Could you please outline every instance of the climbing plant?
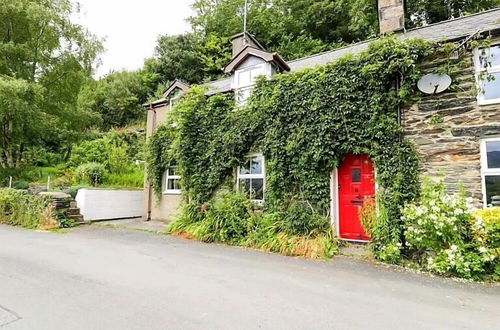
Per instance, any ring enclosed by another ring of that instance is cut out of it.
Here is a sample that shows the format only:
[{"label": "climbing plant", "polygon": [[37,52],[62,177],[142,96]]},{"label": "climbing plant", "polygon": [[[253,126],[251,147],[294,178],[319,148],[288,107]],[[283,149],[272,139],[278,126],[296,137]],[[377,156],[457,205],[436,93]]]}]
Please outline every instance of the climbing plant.
[{"label": "climbing plant", "polygon": [[156,191],[161,191],[161,177],[168,164],[175,162],[179,167],[184,196],[190,202],[201,204],[209,202],[220,187],[233,177],[234,169],[243,161],[246,154],[252,151],[263,152],[266,162],[266,196],[264,212],[278,212],[286,210],[298,201],[309,207],[312,213],[327,216],[329,211],[331,173],[348,153],[367,154],[374,160],[381,201],[384,205],[387,221],[385,225],[384,241],[398,241],[402,236],[400,229],[400,207],[415,198],[419,193],[418,156],[411,144],[402,136],[402,129],[398,122],[398,109],[412,100],[417,79],[420,77],[419,62],[440,52],[434,45],[418,40],[400,40],[395,37],[388,37],[372,43],[368,50],[358,55],[348,55],[328,65],[287,74],[274,75],[270,80],[260,79],[247,106],[236,106],[233,94],[222,94],[206,97],[206,90],[195,86],[183,97],[183,101],[172,111],[165,125],[154,134],[149,145],[150,155],[149,174]]}]

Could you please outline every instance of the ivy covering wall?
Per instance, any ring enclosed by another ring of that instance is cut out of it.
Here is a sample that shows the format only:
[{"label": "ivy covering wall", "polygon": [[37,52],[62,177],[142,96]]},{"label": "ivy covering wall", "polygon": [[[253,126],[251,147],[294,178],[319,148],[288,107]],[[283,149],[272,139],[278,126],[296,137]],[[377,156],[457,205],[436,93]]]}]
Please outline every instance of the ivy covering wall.
[{"label": "ivy covering wall", "polygon": [[201,204],[209,202],[222,185],[234,182],[234,170],[249,152],[263,152],[266,163],[266,183],[264,212],[286,211],[293,202],[299,201],[308,206],[314,214],[328,216],[330,207],[330,175],[347,153],[368,154],[375,163],[379,196],[387,215],[382,234],[386,240],[400,240],[400,207],[415,198],[419,193],[418,172],[418,157],[412,146],[402,135],[402,129],[398,123],[398,108],[411,101],[420,73],[418,63],[437,52],[436,46],[417,40],[401,41],[393,36],[372,43],[368,51],[356,56],[346,56],[329,65],[287,74],[276,75],[270,80],[260,79],[248,104],[242,107],[235,106],[233,94],[221,94],[206,98],[204,88],[194,87],[183,97],[183,101],[171,112],[166,122],[150,139],[149,177],[156,191],[160,193],[163,173],[169,165],[176,164],[179,168],[184,197],[190,202]]}]

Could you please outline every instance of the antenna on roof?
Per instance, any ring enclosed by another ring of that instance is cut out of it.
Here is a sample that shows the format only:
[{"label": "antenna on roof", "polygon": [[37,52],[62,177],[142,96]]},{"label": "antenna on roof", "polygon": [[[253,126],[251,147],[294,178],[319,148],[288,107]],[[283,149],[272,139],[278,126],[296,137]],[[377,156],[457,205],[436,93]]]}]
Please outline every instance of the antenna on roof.
[{"label": "antenna on roof", "polygon": [[247,23],[248,7],[248,0],[245,0],[244,9],[244,29],[243,31],[246,36],[247,30]]}]

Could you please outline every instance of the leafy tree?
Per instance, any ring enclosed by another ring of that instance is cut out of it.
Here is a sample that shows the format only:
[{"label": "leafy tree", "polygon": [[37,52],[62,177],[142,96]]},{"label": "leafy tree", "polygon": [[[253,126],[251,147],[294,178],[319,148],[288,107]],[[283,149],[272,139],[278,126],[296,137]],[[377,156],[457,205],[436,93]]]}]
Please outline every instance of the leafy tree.
[{"label": "leafy tree", "polygon": [[156,58],[156,65],[154,71],[159,74],[164,82],[172,81],[175,79],[181,79],[189,83],[198,83],[202,81],[204,76],[204,69],[200,51],[201,49],[202,40],[196,34],[184,34],[175,36],[159,36],[155,52]]},{"label": "leafy tree", "polygon": [[101,126],[105,128],[118,127],[126,126],[144,117],[145,113],[141,106],[147,100],[148,90],[141,78],[140,72],[134,71],[120,71],[118,72],[113,72],[98,81],[92,81],[87,84],[80,94],[78,101],[78,107],[83,111],[98,113],[101,117]]},{"label": "leafy tree", "polygon": [[500,0],[408,0],[408,16],[410,19],[410,25],[417,26],[424,24],[430,24],[462,16],[466,14],[471,14],[494,8],[500,6]]},{"label": "leafy tree", "polygon": [[0,167],[19,167],[22,163],[24,154],[28,148],[47,143],[59,144],[63,141],[74,140],[76,133],[91,125],[93,117],[91,113],[78,110],[75,105],[79,91],[92,72],[92,64],[102,47],[99,41],[82,27],[71,22],[70,17],[74,8],[69,0],[3,0],[0,9]]},{"label": "leafy tree", "polygon": [[[248,28],[267,48],[280,52],[286,59],[292,59],[304,56],[346,43],[363,39],[377,32],[377,14],[375,0],[341,0],[337,1],[321,0],[254,0],[249,2],[248,13]],[[197,14],[189,19],[195,31],[206,34],[214,34],[218,36],[228,37],[242,31],[243,26],[242,15],[244,0],[196,0],[193,6]]]},{"label": "leafy tree", "polygon": [[[279,52],[288,60],[310,55],[328,49],[335,48],[341,45],[367,39],[378,34],[377,0],[248,0],[248,29],[270,50]],[[213,34],[219,37],[229,37],[243,30],[243,12],[244,0],[195,0],[193,7],[196,14],[190,18],[190,22],[195,31],[203,35]],[[407,0],[408,18],[407,23],[410,28],[458,17],[467,14],[474,13],[500,6],[500,0]]]}]

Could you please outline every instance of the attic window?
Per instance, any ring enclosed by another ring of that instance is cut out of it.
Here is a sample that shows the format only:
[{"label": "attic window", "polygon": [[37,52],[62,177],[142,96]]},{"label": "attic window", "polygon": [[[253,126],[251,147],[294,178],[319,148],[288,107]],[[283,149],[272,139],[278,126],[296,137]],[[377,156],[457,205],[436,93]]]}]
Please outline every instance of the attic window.
[{"label": "attic window", "polygon": [[236,99],[236,103],[240,105],[244,105],[247,101],[251,94],[254,85],[256,81],[259,76],[266,75],[266,64],[260,64],[262,65],[253,66],[245,68],[240,69],[235,72],[234,83]]},{"label": "attic window", "polygon": [[173,93],[172,94],[170,98],[170,109],[173,109],[180,101],[181,97],[183,93],[182,90],[178,89],[177,90],[177,91]]},{"label": "attic window", "polygon": [[478,102],[481,105],[500,103],[500,45],[496,45],[488,48],[480,48],[475,51],[475,57],[476,77],[479,89]]}]

